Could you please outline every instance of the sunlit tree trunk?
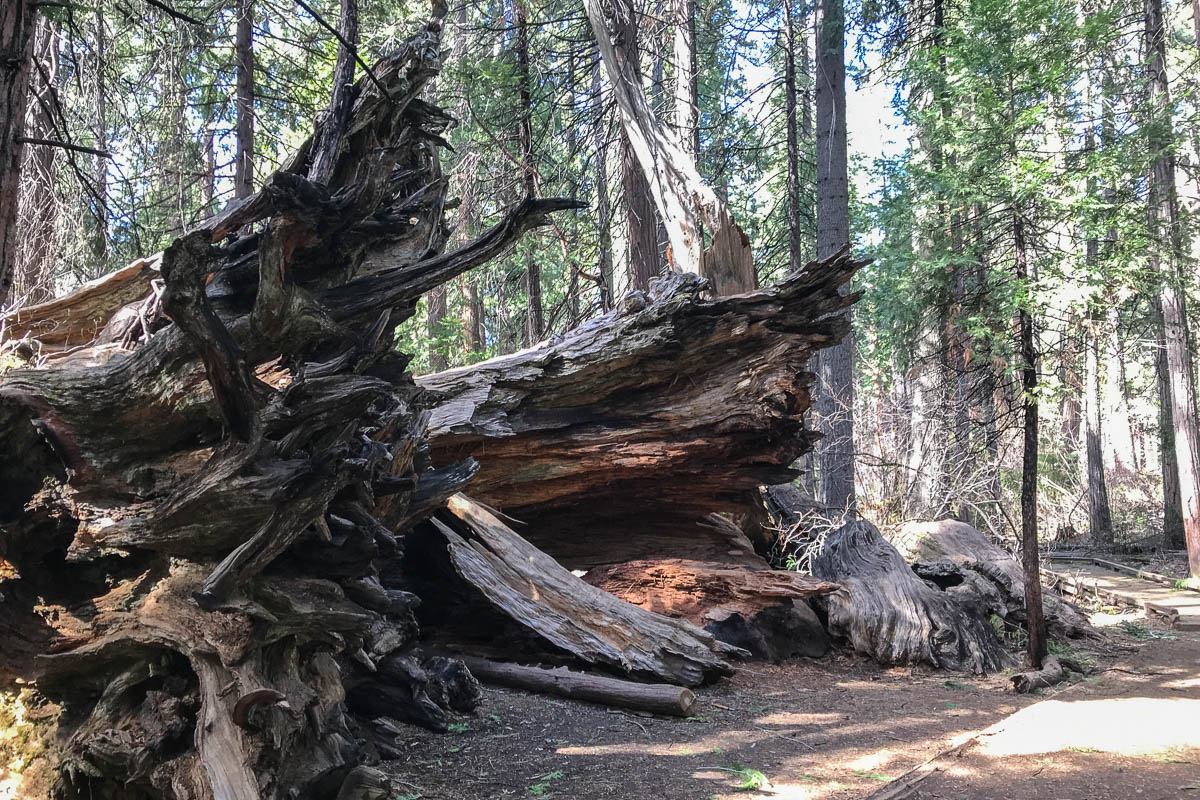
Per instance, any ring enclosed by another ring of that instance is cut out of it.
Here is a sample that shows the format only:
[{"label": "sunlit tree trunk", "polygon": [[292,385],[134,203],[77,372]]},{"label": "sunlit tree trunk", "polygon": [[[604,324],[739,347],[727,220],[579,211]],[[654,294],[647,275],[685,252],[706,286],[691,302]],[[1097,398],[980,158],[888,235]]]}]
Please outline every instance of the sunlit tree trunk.
[{"label": "sunlit tree trunk", "polygon": [[697,89],[696,38],[695,20],[696,12],[695,0],[672,0],[672,11],[674,18],[673,52],[675,73],[674,104],[675,126],[684,150],[695,158],[699,151],[699,129]]},{"label": "sunlit tree trunk", "polygon": [[1171,111],[1166,59],[1165,30],[1161,0],[1145,0],[1146,52],[1148,56],[1147,72],[1153,118],[1149,127],[1151,152],[1154,156],[1150,176],[1152,222],[1159,241],[1167,244],[1165,255],[1152,245],[1150,256],[1151,266],[1161,273],[1160,301],[1176,459],[1178,469],[1184,533],[1188,551],[1191,576],[1200,577],[1200,434],[1198,430],[1193,366],[1190,348],[1185,295],[1181,287],[1184,282],[1174,175]]}]

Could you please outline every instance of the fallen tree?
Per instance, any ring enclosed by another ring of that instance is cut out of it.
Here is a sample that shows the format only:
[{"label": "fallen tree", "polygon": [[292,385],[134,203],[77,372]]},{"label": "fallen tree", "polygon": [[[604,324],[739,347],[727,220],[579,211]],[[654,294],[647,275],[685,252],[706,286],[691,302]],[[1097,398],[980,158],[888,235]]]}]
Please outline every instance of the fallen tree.
[{"label": "fallen tree", "polygon": [[[791,572],[773,572],[738,529],[714,512],[743,513],[752,506],[760,485],[787,482],[797,474],[789,465],[811,447],[812,436],[805,426],[812,375],[804,368],[813,352],[838,340],[846,331],[846,321],[836,313],[857,298],[837,292],[862,264],[844,252],[766,289],[728,297],[708,298],[706,283],[696,276],[673,274],[654,283],[649,297],[634,292],[620,307],[566,334],[524,351],[417,379],[435,401],[430,424],[431,457],[436,465],[474,458],[481,466],[470,487],[471,495],[521,521],[520,534],[568,568],[588,572],[584,579],[634,603],[720,631],[731,641],[767,658],[824,652],[823,636],[810,612],[801,607],[807,598],[830,591],[833,585]],[[637,587],[661,587],[667,575],[677,592],[638,591]],[[795,632],[801,628],[812,634],[808,642]]]},{"label": "fallen tree", "polygon": [[[453,590],[526,631],[494,642],[647,679],[693,684],[728,672],[737,651],[686,620],[722,622],[697,608],[669,619],[592,590],[465,497],[444,506],[473,476],[485,498],[538,521],[522,531],[537,543],[558,539],[576,550],[553,554],[564,564],[627,560],[630,552],[686,551],[693,586],[714,587],[748,616],[832,589],[802,576],[769,573],[741,534],[711,512],[738,509],[758,484],[790,479],[789,463],[809,446],[806,359],[846,331],[836,312],[852,301],[837,292],[859,265],[843,253],[762,292],[713,300],[698,277],[670,275],[652,296],[630,295],[621,309],[533,351],[415,383],[391,342],[422,294],[499,254],[553,212],[579,206],[571,201],[525,199],[477,240],[445,254],[447,189],[437,159],[447,115],[417,98],[439,60],[440,12],[353,91],[342,118],[331,118],[257,194],[236,202],[157,255],[51,303],[9,315],[5,335],[29,339],[31,366],[0,377],[0,432],[11,456],[0,465],[1,679],[20,683],[37,719],[39,757],[25,773],[25,797],[368,797],[387,791],[381,777],[362,765],[395,754],[396,719],[438,729],[479,702],[478,684],[458,659],[421,655],[419,621],[456,606],[414,576],[448,564]],[[595,532],[620,521],[627,535],[590,543],[562,531]],[[738,584],[727,568],[731,562],[752,577]]]},{"label": "fallen tree", "polygon": [[[4,682],[36,687],[38,756],[23,775],[22,796],[218,798],[378,796],[382,778],[360,765],[388,752],[396,718],[445,729],[449,712],[469,710],[480,698],[473,677],[457,662],[418,657],[415,596],[394,581],[391,565],[404,554],[404,531],[436,509],[473,474],[472,461],[430,470],[424,443],[428,417],[392,335],[424,292],[499,254],[551,212],[578,206],[572,201],[526,199],[483,237],[444,255],[446,187],[437,153],[449,117],[417,96],[438,67],[443,8],[352,91],[352,100],[311,139],[258,191],[174,242],[157,260],[162,289],[131,301],[127,289],[145,278],[151,260],[31,314],[16,314],[7,333],[22,337],[35,318],[76,320],[70,331],[52,322],[28,330],[64,353],[38,369],[16,369],[0,379],[0,433],[10,454],[0,466],[0,540]],[[138,314],[117,319],[133,303]]]}]

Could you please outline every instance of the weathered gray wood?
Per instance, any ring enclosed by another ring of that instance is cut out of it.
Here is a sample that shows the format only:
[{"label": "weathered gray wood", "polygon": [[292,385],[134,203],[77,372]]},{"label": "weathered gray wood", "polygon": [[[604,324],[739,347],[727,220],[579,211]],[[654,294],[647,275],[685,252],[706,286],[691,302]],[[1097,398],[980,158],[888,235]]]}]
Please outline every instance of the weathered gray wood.
[{"label": "weathered gray wood", "polygon": [[[994,614],[1016,626],[1024,621],[1024,580],[1022,567],[1009,552],[992,542],[978,529],[957,520],[909,521],[887,537],[906,560],[930,562],[950,561],[961,570],[962,582],[946,588],[947,593],[961,603],[985,615]],[[1096,633],[1084,615],[1056,591],[1044,589],[1043,596],[1047,623],[1053,635],[1075,638]]]},{"label": "weathered gray wood", "polygon": [[1011,664],[1012,660],[983,616],[963,608],[942,592],[916,577],[895,548],[868,522],[859,520],[848,523],[826,538],[822,552],[813,559],[813,575],[840,583],[841,588],[826,597],[830,635],[846,638],[855,649],[885,664],[925,663],[938,668],[979,673],[993,672]]},{"label": "weathered gray wood", "polygon": [[485,683],[652,713],[686,717],[695,716],[699,709],[698,699],[690,689],[673,685],[639,683],[602,676],[571,671],[564,668],[546,669],[509,663],[502,663],[474,657],[464,657],[463,661],[473,674]]},{"label": "weathered gray wood", "polygon": [[709,633],[685,621],[668,618],[627,603],[584,582],[509,529],[493,512],[462,494],[451,497],[446,508],[431,520],[449,547],[450,558],[458,575],[481,592],[493,607],[554,646],[585,662],[613,669],[634,677],[692,686],[733,671],[727,659],[742,652],[720,642]]}]

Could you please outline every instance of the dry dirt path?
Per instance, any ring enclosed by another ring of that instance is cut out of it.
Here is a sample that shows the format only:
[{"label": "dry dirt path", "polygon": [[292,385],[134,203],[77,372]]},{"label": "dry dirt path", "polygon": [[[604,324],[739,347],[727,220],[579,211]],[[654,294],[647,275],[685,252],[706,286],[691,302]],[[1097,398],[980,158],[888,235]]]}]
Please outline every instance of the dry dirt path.
[{"label": "dry dirt path", "polygon": [[[943,750],[1005,719],[1009,724],[947,769],[924,781],[913,798],[1025,798],[1197,798],[1185,785],[1200,778],[1200,634],[1155,632],[1138,621],[1115,631],[1101,649],[1118,654],[1099,663],[1109,670],[1040,696],[1018,697],[1008,692],[1005,676],[975,678],[903,669],[885,669],[846,653],[774,666],[754,665],[719,685],[700,690],[704,716],[691,721],[633,716],[579,703],[490,688],[478,717],[464,720],[457,731],[442,737],[414,729],[401,741],[407,757],[393,764],[393,772],[411,784],[405,800],[420,798],[652,798],[656,800],[735,800],[739,798],[860,799]],[[738,790],[739,784],[756,782],[761,774],[770,788]],[[1039,740],[1038,752],[1024,752],[1012,743]]]},{"label": "dry dirt path", "polygon": [[1068,561],[1052,560],[1051,565],[1056,572],[1086,586],[1093,587],[1103,592],[1127,597],[1141,605],[1148,603],[1162,609],[1173,610],[1179,614],[1181,628],[1198,631],[1200,624],[1200,592],[1187,589],[1175,589],[1166,585],[1119,572],[1085,561]]}]

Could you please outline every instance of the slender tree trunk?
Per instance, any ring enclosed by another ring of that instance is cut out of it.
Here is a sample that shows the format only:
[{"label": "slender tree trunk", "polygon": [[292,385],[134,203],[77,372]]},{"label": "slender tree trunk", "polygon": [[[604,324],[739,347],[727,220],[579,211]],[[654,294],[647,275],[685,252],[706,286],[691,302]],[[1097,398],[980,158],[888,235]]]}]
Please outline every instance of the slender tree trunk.
[{"label": "slender tree trunk", "polygon": [[[32,146],[24,149],[21,171],[22,178],[17,219],[18,237],[15,250],[17,262],[12,300],[21,305],[32,305],[52,299],[54,292],[52,272],[56,253],[56,225],[58,217],[58,205],[55,198],[55,168],[59,153],[52,147]],[[44,17],[36,22],[32,57],[39,68],[31,68],[26,113],[26,131],[30,138],[55,139],[55,125],[47,111],[51,106],[51,93],[58,76],[58,31],[55,23]]]},{"label": "slender tree trunk", "polygon": [[[523,191],[526,197],[533,197],[536,193],[535,168],[533,161],[532,118],[532,96],[526,0],[514,0],[514,16],[516,28],[516,50],[518,89],[520,107],[518,119],[518,140],[523,174],[522,179]],[[527,302],[524,331],[524,346],[531,346],[542,338],[545,326],[542,300],[541,267],[532,248],[526,250],[525,286]]]},{"label": "slender tree trunk", "polygon": [[[94,52],[95,74],[94,142],[97,149],[106,151],[108,142],[107,104],[105,74],[107,66],[107,35],[102,6],[97,5],[95,16],[95,33]],[[107,159],[98,155],[93,157],[94,182],[97,195],[94,199],[96,231],[91,245],[95,262],[92,267],[96,274],[104,274],[108,240],[108,224]]]},{"label": "slender tree trunk", "polygon": [[1200,578],[1200,433],[1198,429],[1194,378],[1187,322],[1186,300],[1181,286],[1184,282],[1174,175],[1171,110],[1166,62],[1165,31],[1161,0],[1144,0],[1150,98],[1153,117],[1150,125],[1152,161],[1150,179],[1151,203],[1156,240],[1167,244],[1165,256],[1154,246],[1151,250],[1151,266],[1161,273],[1160,301],[1170,390],[1169,395],[1185,535],[1191,576]]},{"label": "slender tree trunk", "polygon": [[214,212],[214,207],[216,179],[216,167],[214,133],[207,122],[202,143],[202,167],[204,174],[201,181],[201,217],[206,216]]},{"label": "slender tree trunk", "polygon": [[801,163],[800,126],[797,110],[798,90],[795,59],[796,27],[793,15],[793,0],[783,0],[784,26],[781,32],[784,60],[784,82],[787,137],[787,215],[789,231],[789,265],[792,272],[800,270],[806,261],[805,227],[803,223],[800,178]]},{"label": "slender tree trunk", "polygon": [[[628,135],[624,134],[622,140],[622,171],[626,208],[629,243],[629,267],[632,288],[648,291],[650,280],[658,274],[657,227],[654,207],[648,182],[630,143]],[[638,38],[638,24],[636,12],[615,15],[613,29],[614,47],[626,64],[640,65]],[[635,73],[641,75],[639,66]]]},{"label": "slender tree trunk", "polygon": [[[1038,535],[1038,379],[1032,315],[1027,307],[1022,307],[1019,312],[1020,344],[1022,364],[1024,438],[1021,489],[1021,503],[1022,535],[1021,539],[1022,561],[1025,584],[1025,599],[1029,638],[1028,643],[1028,655],[1032,668],[1039,668],[1048,652],[1047,632],[1041,593]],[[1023,283],[1029,278],[1023,221],[1018,212],[1013,213],[1014,260],[1017,280]]]},{"label": "slender tree trunk", "polygon": [[[1097,309],[1093,307],[1089,312],[1085,333],[1086,363],[1085,409],[1086,413],[1085,436],[1086,462],[1086,483],[1088,494],[1089,525],[1091,540],[1105,544],[1112,543],[1112,523],[1103,462],[1098,330],[1102,320]],[[1094,240],[1089,240],[1089,248],[1094,245]]]},{"label": "slender tree trunk", "polygon": [[26,0],[7,0],[0,4],[0,308],[8,302],[16,263],[16,220],[19,198],[21,165],[24,146],[19,140],[24,133],[35,16],[35,7]]},{"label": "slender tree trunk", "polygon": [[699,116],[697,92],[696,35],[695,23],[696,11],[695,0],[672,0],[674,23],[673,51],[675,74],[674,99],[674,110],[676,130],[684,150],[694,158],[699,154]]},{"label": "slender tree trunk", "polygon": [[253,193],[254,175],[254,142],[255,128],[254,111],[255,89],[253,39],[253,0],[237,0],[236,11],[237,16],[235,49],[236,65],[236,142],[234,188],[235,197],[239,198],[248,196]]},{"label": "slender tree trunk", "polygon": [[[844,45],[844,21],[842,0],[817,0],[815,8],[817,37],[816,84],[818,222],[817,257],[828,258],[849,243],[848,181]],[[840,343],[822,354],[820,366],[822,379],[821,393],[823,426],[827,434],[818,446],[822,503],[831,508],[855,509],[853,418],[854,395],[853,366],[854,342],[852,332]]]},{"label": "slender tree trunk", "polygon": [[592,98],[596,111],[594,135],[595,141],[595,164],[594,168],[597,216],[598,252],[597,266],[600,279],[600,303],[602,312],[612,308],[613,285],[612,234],[612,213],[609,195],[607,166],[608,148],[603,100],[600,56],[597,50],[592,69]]}]

